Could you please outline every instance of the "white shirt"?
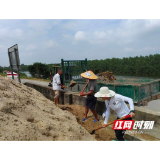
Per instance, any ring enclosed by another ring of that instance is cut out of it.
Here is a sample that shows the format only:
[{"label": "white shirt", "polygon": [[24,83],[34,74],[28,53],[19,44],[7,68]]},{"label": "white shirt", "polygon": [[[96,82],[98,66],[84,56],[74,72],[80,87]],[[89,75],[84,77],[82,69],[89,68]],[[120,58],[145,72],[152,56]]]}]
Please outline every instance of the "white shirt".
[{"label": "white shirt", "polygon": [[[106,112],[104,112],[102,116],[106,118],[105,119],[104,124],[107,124],[110,113],[110,109],[114,110],[117,114],[117,117],[121,118],[129,114],[131,110],[134,110],[134,106],[133,101],[131,98],[126,97],[119,94],[115,94],[115,96],[111,97],[110,101],[106,100],[105,101],[106,108]],[[130,109],[128,107],[124,101],[125,101],[129,103]]]},{"label": "white shirt", "polygon": [[53,90],[60,90],[61,88],[62,87],[58,84],[61,84],[60,77],[60,75],[58,73],[54,75],[53,80]]}]

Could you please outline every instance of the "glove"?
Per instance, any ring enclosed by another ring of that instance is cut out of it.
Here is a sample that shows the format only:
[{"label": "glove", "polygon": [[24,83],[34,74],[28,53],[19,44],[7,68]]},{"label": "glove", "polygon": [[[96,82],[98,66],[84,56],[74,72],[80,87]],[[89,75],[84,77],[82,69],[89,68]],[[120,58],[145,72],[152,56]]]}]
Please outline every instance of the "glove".
[{"label": "glove", "polygon": [[104,117],[105,119],[106,113],[105,111],[102,115],[103,119]]}]

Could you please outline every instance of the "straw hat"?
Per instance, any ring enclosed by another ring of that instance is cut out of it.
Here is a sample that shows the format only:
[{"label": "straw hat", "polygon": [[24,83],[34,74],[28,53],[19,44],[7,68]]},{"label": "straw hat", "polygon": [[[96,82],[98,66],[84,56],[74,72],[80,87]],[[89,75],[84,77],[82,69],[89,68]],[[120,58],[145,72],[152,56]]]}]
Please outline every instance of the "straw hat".
[{"label": "straw hat", "polygon": [[98,92],[93,96],[98,97],[113,97],[115,94],[115,92],[111,90],[108,89],[108,87],[101,87],[99,92]]},{"label": "straw hat", "polygon": [[90,69],[89,71],[82,73],[81,76],[88,79],[98,79],[98,78]]}]

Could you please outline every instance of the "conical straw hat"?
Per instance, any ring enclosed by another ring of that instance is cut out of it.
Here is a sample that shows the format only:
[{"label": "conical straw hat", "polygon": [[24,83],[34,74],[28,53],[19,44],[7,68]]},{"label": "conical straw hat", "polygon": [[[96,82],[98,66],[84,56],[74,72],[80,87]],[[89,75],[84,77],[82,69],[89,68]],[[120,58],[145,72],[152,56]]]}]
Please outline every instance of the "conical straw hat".
[{"label": "conical straw hat", "polygon": [[90,69],[89,71],[82,73],[81,76],[88,79],[98,79],[98,78]]}]

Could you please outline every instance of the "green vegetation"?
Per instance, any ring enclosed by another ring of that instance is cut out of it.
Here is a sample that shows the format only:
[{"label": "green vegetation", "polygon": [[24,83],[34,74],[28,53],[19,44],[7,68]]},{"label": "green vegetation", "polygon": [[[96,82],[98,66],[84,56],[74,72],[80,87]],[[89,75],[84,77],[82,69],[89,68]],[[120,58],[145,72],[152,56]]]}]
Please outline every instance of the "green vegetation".
[{"label": "green vegetation", "polygon": [[53,70],[52,66],[54,65],[58,65],[56,64],[44,64],[39,62],[35,62],[33,65],[29,65],[28,68],[29,71],[32,76],[33,77],[47,79],[47,78],[50,79],[50,70]]},{"label": "green vegetation", "polygon": [[[146,56],[140,56],[124,58],[120,59],[121,58],[104,59],[98,60],[88,60],[88,69],[93,71],[99,68],[100,72],[108,71],[113,72],[115,75],[132,76],[153,77],[160,77],[160,71],[159,73],[160,65],[160,54],[157,53],[157,54]],[[34,79],[49,79],[46,81],[50,81],[50,71],[52,68],[52,72],[53,70],[52,66],[55,65],[57,66],[59,64],[45,64],[38,62],[37,62],[32,65],[26,66],[28,65],[21,64],[21,68],[20,71],[27,71],[28,68],[28,70],[32,76],[33,77],[27,77],[27,75],[23,73],[19,73],[21,74],[21,78]],[[0,67],[0,75],[6,76],[6,74],[3,74],[3,70],[10,70],[10,68],[8,67],[2,68],[4,67]],[[72,75],[76,75],[77,72],[78,74],[79,67],[72,67]]]},{"label": "green vegetation", "polygon": [[3,68],[0,68],[0,73],[3,73]]},{"label": "green vegetation", "polygon": [[[20,78],[23,79],[29,79],[34,80],[43,81],[50,82],[50,79],[43,79],[31,77],[26,77],[28,76],[24,73],[20,73]],[[0,68],[0,75],[5,77],[6,76],[8,75],[6,74],[4,74],[2,70],[2,73]],[[16,71],[15,70],[15,72],[16,72]]]},{"label": "green vegetation", "polygon": [[6,76],[8,74],[3,73],[3,71],[9,69],[7,68],[0,68],[0,75],[2,76]]},{"label": "green vegetation", "polygon": [[3,72],[5,70],[10,71],[10,67],[2,67],[1,69],[0,67],[0,72]]},{"label": "green vegetation", "polygon": [[[20,71],[28,71],[28,65],[21,64],[21,66],[19,67],[21,67]],[[2,71],[5,70],[10,71],[11,70],[9,65],[9,67],[4,67],[0,66],[0,72],[4,72]],[[15,71],[16,71],[16,70],[15,69]]]},{"label": "green vegetation", "polygon": [[[20,72],[20,78],[25,79],[29,79],[43,81],[50,82],[50,69],[52,69],[52,65],[58,65],[56,64],[46,64],[38,63],[39,62],[35,63],[32,65],[27,65],[21,64],[21,68],[20,71],[25,71],[29,71],[32,76],[33,77],[26,77],[28,76],[24,73],[22,73]],[[2,76],[6,76],[8,75],[3,73],[4,70],[11,71],[10,67],[0,67],[0,75]],[[13,70],[13,71],[17,73],[17,70]]]},{"label": "green vegetation", "polygon": [[[5,73],[3,73],[3,69],[0,68],[0,75],[3,76],[7,76],[7,74]],[[27,78],[27,75],[24,73],[20,73],[20,77],[23,78]],[[15,71],[14,71],[14,72],[18,73]]]},{"label": "green vegetation", "polygon": [[27,79],[28,78],[26,74],[25,73],[21,73],[20,71],[20,78]]},{"label": "green vegetation", "polygon": [[32,77],[45,78],[45,79],[49,77],[49,69],[47,65],[42,63],[37,62],[32,65],[29,65],[28,68],[29,71],[32,76]]},{"label": "green vegetation", "polygon": [[160,66],[160,54],[156,53],[158,54],[146,56],[142,56],[138,57],[139,56],[134,57],[124,58],[121,59],[117,58],[108,59],[100,60],[89,60],[88,63],[88,69],[93,71],[99,68],[100,72],[109,71],[113,72],[116,75],[122,75],[133,76],[156,77],[160,77],[160,70],[159,72]]},{"label": "green vegetation", "polygon": [[7,75],[2,72],[0,72],[1,77],[2,76],[6,76]]},{"label": "green vegetation", "polygon": [[28,71],[28,65],[21,64],[21,69],[19,70],[24,71]]}]

